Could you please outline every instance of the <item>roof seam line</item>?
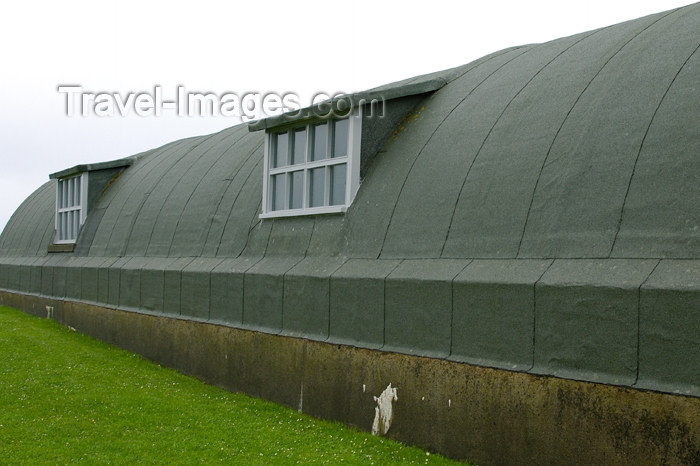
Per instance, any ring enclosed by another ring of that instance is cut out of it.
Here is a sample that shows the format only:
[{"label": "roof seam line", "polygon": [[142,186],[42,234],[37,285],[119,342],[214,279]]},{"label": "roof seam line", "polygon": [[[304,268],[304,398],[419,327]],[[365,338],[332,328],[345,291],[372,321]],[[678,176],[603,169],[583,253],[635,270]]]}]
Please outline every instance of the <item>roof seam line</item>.
[{"label": "roof seam line", "polygon": [[482,65],[492,60],[510,52],[518,50],[522,48],[528,48],[528,45],[521,45],[523,46],[514,47],[502,50],[499,52],[493,54],[487,59],[482,62],[477,63],[460,74],[452,79],[448,81],[450,83],[456,81],[464,76],[468,73]]},{"label": "roof seam line", "polygon": [[[174,240],[185,210],[189,204],[194,194],[207,176],[214,168],[217,163],[224,158],[228,151],[241,141],[245,135],[243,132],[234,142],[230,144],[228,148],[220,153],[219,157],[210,166],[201,177],[190,193],[187,200],[182,207],[172,235],[168,249],[168,256],[170,256]],[[213,146],[207,150],[201,155],[203,156],[216,147],[217,146]],[[201,255],[204,245],[203,243],[198,254]]]},{"label": "roof seam line", "polygon": [[639,286],[637,290],[637,330],[636,366],[636,370],[635,381],[630,385],[634,387],[639,381],[640,352],[641,324],[641,294],[643,286],[647,283],[656,270],[660,264],[662,260],[658,258],[657,262],[647,276],[642,282]]},{"label": "roof seam line", "polygon": [[[9,235],[2,235],[3,242],[0,246],[0,250],[4,249],[6,241],[10,246],[14,242],[17,246],[17,252],[21,253],[22,249],[21,245],[21,229],[13,227],[15,223],[22,225],[24,222],[24,218],[31,215],[29,214],[36,210],[35,203],[44,195],[44,191],[49,191],[48,196],[53,189],[54,193],[56,189],[53,183],[45,183],[43,188],[38,189],[31,194],[26,201],[21,204],[20,207],[27,206],[22,213],[22,217],[21,221],[16,215],[12,215],[5,228],[12,233],[13,230],[17,232],[12,238],[12,241],[9,240]],[[55,222],[54,218],[55,212],[55,202],[52,204],[54,213],[49,217],[49,229],[53,224],[55,228]],[[39,223],[38,221],[32,233],[32,238],[36,231]],[[39,247],[46,250],[47,245],[43,244]],[[15,239],[18,235],[20,239]],[[32,208],[28,208],[31,204]]]},{"label": "roof seam line", "polygon": [[[247,231],[246,241],[242,249],[238,255],[238,257],[244,254],[248,245],[250,238],[251,231],[259,224],[262,224],[262,220],[258,218],[260,217],[258,213],[262,208],[262,199],[258,204],[250,223],[249,224],[248,233]],[[267,242],[266,245],[266,249],[261,253],[261,257],[264,256],[267,249]],[[268,241],[269,243],[269,236]]]},{"label": "roof seam line", "polygon": [[[170,170],[174,171],[174,167],[184,160],[189,154],[208,141],[213,138],[216,134],[212,134],[198,142],[195,146],[186,151],[184,151],[182,155],[175,163],[171,165]],[[164,201],[160,206],[160,208],[151,223],[151,229],[148,240],[145,245],[144,255],[148,255],[148,251],[151,246],[151,242],[153,238],[153,234],[159,218],[163,210]],[[175,188],[175,184],[172,184],[165,198],[167,200],[170,196]],[[162,181],[166,174],[164,173],[153,186],[156,187]],[[134,221],[131,226],[132,231],[138,216],[134,216]],[[129,236],[131,238],[131,230]],[[140,208],[139,213],[140,215]]]},{"label": "roof seam line", "polygon": [[[213,168],[224,156],[229,149],[234,146],[244,136],[242,135],[232,143],[225,151],[221,152],[219,156],[201,176],[189,194],[187,199],[180,209],[180,213],[173,229],[168,248],[167,256],[170,256],[174,239],[185,209],[189,203],[195,192],[201,184],[203,179],[208,175]],[[200,159],[206,156],[210,152],[218,145],[215,144],[202,152],[202,153],[199,157]],[[174,190],[176,185],[172,185]],[[220,133],[215,133],[215,135],[219,135]],[[172,188],[170,192],[172,194]]]},{"label": "roof seam line", "polygon": [[503,108],[484,138],[481,143],[464,177],[462,185],[458,194],[448,226],[440,253],[440,257],[443,257],[444,252],[454,219],[459,202],[461,198],[469,176],[474,165],[482,150],[501,118],[511,105],[512,103],[533,80],[546,68],[554,61],[573,47],[585,39],[599,31],[593,31],[583,37],[564,49],[539,69],[513,96]]},{"label": "roof seam line", "polygon": [[[243,182],[228,210],[228,215],[226,216],[226,220],[219,236],[215,256],[218,256],[222,240],[226,230],[231,213],[241,193],[251,176],[258,166],[263,162],[261,158],[251,169]],[[262,145],[260,142],[249,154],[248,157],[242,166],[248,162]],[[250,225],[246,237],[246,242],[243,248],[238,255],[244,250],[248,243],[251,228]],[[216,211],[218,211],[224,196],[222,197]],[[207,237],[207,241],[211,230],[211,225]],[[255,213],[257,214],[257,209]],[[232,179],[231,183],[233,183]],[[213,217],[212,222],[213,224]]]},{"label": "roof seam line", "polygon": [[[142,179],[147,177],[147,173],[151,173],[145,171],[151,161],[154,161],[153,166],[150,170],[158,166],[157,160],[157,156],[175,147],[178,147],[185,144],[185,140],[180,140],[165,145],[160,148],[155,149],[148,154],[148,158],[141,169],[145,172],[141,177]],[[114,230],[114,227],[109,231],[109,235],[106,242],[102,247],[100,253],[103,254],[108,254]],[[128,195],[122,204],[117,215],[117,218],[121,218],[125,206],[133,196],[134,191],[132,190]],[[87,254],[89,255],[94,245],[94,237]],[[102,196],[99,201],[104,203],[104,196]],[[95,233],[95,237],[99,231],[99,224]],[[115,196],[112,201],[117,198]],[[101,223],[104,219],[104,216],[101,221]]]},{"label": "roof seam line", "polygon": [[[20,229],[16,228],[15,224],[22,225],[24,222],[25,217],[29,216],[34,209],[29,209],[30,204],[33,204],[36,199],[41,196],[42,189],[40,188],[30,194],[20,205],[15,211],[8,221],[3,231],[7,231],[11,233],[0,235],[0,239],[2,239],[2,243],[0,244],[0,248],[4,248],[5,242],[9,245],[18,244],[14,237],[21,236]],[[48,189],[52,186],[47,182],[43,184],[48,187],[44,189]],[[14,233],[11,241],[9,235]],[[19,248],[17,252],[21,251]]]},{"label": "roof seam line", "polygon": [[[155,151],[149,155],[150,160],[154,161],[154,166],[150,168],[152,170],[158,166],[158,156],[172,149],[186,144],[187,140],[181,140],[171,144],[168,144],[160,149]],[[147,197],[146,195],[139,205],[132,220],[132,224],[129,227],[129,236],[127,236],[127,242],[123,250],[120,250],[119,254],[123,254],[128,248],[128,240],[133,229],[133,224],[138,216],[142,207],[143,203]],[[128,195],[122,204],[116,217],[121,219],[125,207],[129,202],[136,191],[137,190],[132,190]],[[110,253],[110,247],[115,228],[112,228],[109,233],[109,236],[106,243],[103,245],[101,253],[106,254]],[[139,184],[144,180],[151,171],[146,172],[145,169],[148,163],[148,160],[141,169],[143,172]],[[88,252],[89,255],[94,245],[94,240]],[[96,232],[96,237],[99,230],[99,225]],[[110,254],[114,254],[113,250]]]},{"label": "roof seam line", "polygon": [[[222,238],[231,212],[240,193],[258,164],[256,162],[245,177],[228,210],[228,214],[224,223],[221,229],[214,253],[214,257],[218,257],[218,254]],[[202,253],[206,250],[212,231],[212,227],[226,195],[236,180],[236,175],[232,178],[231,178],[228,186],[227,186],[217,204],[214,214],[210,220],[206,238],[202,247]],[[239,171],[251,160],[252,156],[261,145],[257,145],[253,150],[251,150],[244,162],[241,163]]]},{"label": "roof seam line", "polygon": [[311,245],[317,222],[317,221],[316,217],[313,217],[312,222],[311,228],[311,232],[309,235],[309,239],[306,247],[304,252],[304,256],[302,257],[306,258]]},{"label": "roof seam line", "polygon": [[[52,241],[55,234],[55,203],[46,206],[45,217],[47,220],[42,230],[39,223],[35,228],[32,234],[32,239],[39,236],[39,240],[37,243],[37,249],[35,252],[36,255],[47,255],[47,245]],[[44,239],[48,234],[48,238]],[[4,247],[0,246],[0,250]]]},{"label": "roof seam line", "polygon": [[[275,220],[273,217],[268,233],[268,237],[266,242],[264,251],[262,251],[262,257],[266,257],[268,249],[270,248],[270,243],[272,235],[272,232],[275,226]],[[262,201],[261,199],[260,206],[260,210],[262,206]]]},{"label": "roof seam line", "polygon": [[[418,152],[410,166],[408,171],[405,176],[390,215],[387,224],[378,257],[381,257],[396,209],[408,179],[410,176],[416,163],[423,153],[424,150],[442,125],[463,102],[482,84],[491,76],[509,63],[529,50],[527,47],[526,50],[507,61],[486,76],[465,96],[458,102],[436,126],[431,134]],[[493,60],[494,57],[482,63],[471,69],[475,69]]]},{"label": "roof seam line", "polygon": [[550,258],[550,263],[533,284],[533,317],[532,350],[532,357],[531,364],[529,368],[524,371],[529,372],[535,369],[535,364],[536,341],[537,321],[537,289],[538,285],[547,272],[551,269],[556,260]]},{"label": "roof seam line", "polygon": [[653,124],[657,114],[667,95],[679,75],[693,56],[700,48],[700,43],[687,58],[679,68],[661,97],[650,119],[639,147],[623,200],[620,210],[620,214],[612,244],[608,255],[611,256],[615,247],[621,227],[627,200],[636,171],[637,166],[648,134],[650,129]]},{"label": "roof seam line", "polygon": [[671,14],[672,11],[654,21],[635,34],[618,49],[615,53],[610,56],[594,75],[582,90],[563,119],[553,138],[551,143],[543,160],[533,189],[524,224],[516,255],[516,257],[520,257],[523,242],[529,221],[534,200],[545,166],[560,133],[562,129],[568,120],[573,110],[591,85],[610,62],[615,57],[629,44],[640,35],[657,23]]}]

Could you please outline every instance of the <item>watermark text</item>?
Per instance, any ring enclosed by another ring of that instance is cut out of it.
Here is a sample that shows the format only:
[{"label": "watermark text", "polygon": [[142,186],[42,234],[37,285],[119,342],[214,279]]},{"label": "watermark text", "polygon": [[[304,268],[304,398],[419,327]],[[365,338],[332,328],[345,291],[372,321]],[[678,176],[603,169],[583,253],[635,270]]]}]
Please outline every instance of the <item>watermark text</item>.
[{"label": "watermark text", "polygon": [[[69,117],[126,117],[132,115],[143,117],[157,117],[167,114],[183,117],[211,116],[216,117],[238,117],[244,122],[282,114],[290,114],[294,116],[304,107],[299,96],[293,92],[275,93],[248,92],[244,93],[226,92],[218,93],[212,92],[190,91],[182,85],[177,85],[173,93],[165,94],[162,86],[156,85],[148,91],[128,92],[90,91],[79,85],[66,84],[57,86],[57,92],[63,96],[64,112]],[[319,116],[330,116],[334,113],[346,114],[354,109],[355,101],[340,92],[333,94],[320,92],[313,95],[306,107],[312,107]]]}]

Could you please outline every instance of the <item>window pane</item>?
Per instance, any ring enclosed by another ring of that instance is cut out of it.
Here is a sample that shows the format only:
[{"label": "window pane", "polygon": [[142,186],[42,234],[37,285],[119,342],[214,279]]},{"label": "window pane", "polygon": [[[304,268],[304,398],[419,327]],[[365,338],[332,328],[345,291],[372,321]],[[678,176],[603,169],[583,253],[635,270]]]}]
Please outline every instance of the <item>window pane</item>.
[{"label": "window pane", "polygon": [[58,216],[57,227],[57,239],[62,241],[63,237],[63,220],[64,214],[59,212]]},{"label": "window pane", "polygon": [[326,123],[313,126],[314,130],[314,141],[313,150],[312,161],[326,159],[327,157],[328,124]]},{"label": "window pane", "polygon": [[312,207],[324,206],[325,178],[325,166],[320,168],[317,168],[310,171],[311,180],[310,181],[310,195],[309,206]]},{"label": "window pane", "polygon": [[60,179],[58,182],[57,197],[58,195],[57,203],[58,209],[64,208],[63,207],[64,202],[63,189],[63,183]]},{"label": "window pane", "polygon": [[75,212],[74,210],[73,225],[73,229],[71,239],[76,239],[79,230],[80,224],[80,210],[76,210]]},{"label": "window pane", "polygon": [[280,167],[287,164],[288,138],[288,133],[277,133],[274,138],[275,142],[274,145],[275,147],[272,159],[272,168]]},{"label": "window pane", "polygon": [[66,239],[72,239],[73,237],[73,229],[74,215],[74,211],[69,211],[67,217],[67,226]]},{"label": "window pane", "polygon": [[68,206],[72,208],[75,204],[75,203],[73,195],[73,180],[75,180],[75,178],[68,178]]},{"label": "window pane", "polygon": [[341,205],[345,204],[346,178],[346,164],[340,164],[331,166],[331,188],[330,205]]},{"label": "window pane", "polygon": [[76,177],[75,180],[75,205],[80,205],[80,189],[81,185],[80,181],[81,179],[80,177]]},{"label": "window pane", "polygon": [[70,178],[69,181],[69,190],[70,206],[72,207],[76,205],[75,192],[75,184],[76,178]]},{"label": "window pane", "polygon": [[294,144],[292,158],[292,164],[297,164],[305,162],[305,156],[307,141],[307,137],[306,128],[294,131]]},{"label": "window pane", "polygon": [[348,119],[341,120],[335,121],[334,126],[334,148],[333,157],[340,157],[348,155],[348,143],[349,121]]},{"label": "window pane", "polygon": [[68,196],[68,185],[67,180],[64,180],[62,184],[63,196],[63,207],[68,207],[69,203]]},{"label": "window pane", "polygon": [[303,171],[297,171],[292,173],[290,191],[291,209],[299,209],[303,207]]},{"label": "window pane", "polygon": [[285,180],[286,174],[280,174],[272,177],[272,210],[282,210],[286,208],[285,203]]}]

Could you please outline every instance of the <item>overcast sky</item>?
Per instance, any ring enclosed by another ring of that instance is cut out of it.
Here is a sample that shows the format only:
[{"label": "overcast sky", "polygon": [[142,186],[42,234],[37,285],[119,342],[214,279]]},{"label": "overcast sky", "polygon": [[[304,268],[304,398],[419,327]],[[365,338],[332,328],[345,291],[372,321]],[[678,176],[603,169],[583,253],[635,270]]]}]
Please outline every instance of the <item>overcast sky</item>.
[{"label": "overcast sky", "polygon": [[386,2],[358,0],[342,2],[270,1],[232,2],[201,0],[195,2],[130,0],[103,1],[24,1],[6,2],[0,21],[1,62],[0,67],[0,230],[26,196],[47,181],[49,174],[75,165],[124,157],[185,137],[211,133],[241,122],[234,116],[178,116],[174,109],[139,117],[133,110],[123,117],[116,108],[111,116],[67,114],[67,95],[58,91],[60,85],[81,86],[84,92],[116,94],[154,93],[157,85],[164,100],[173,100],[180,85],[188,92],[211,92],[216,94],[295,93],[303,105],[316,93],[355,92],[409,77],[465,64],[489,53],[515,45],[543,42],[689,4],[691,0],[455,1]]}]

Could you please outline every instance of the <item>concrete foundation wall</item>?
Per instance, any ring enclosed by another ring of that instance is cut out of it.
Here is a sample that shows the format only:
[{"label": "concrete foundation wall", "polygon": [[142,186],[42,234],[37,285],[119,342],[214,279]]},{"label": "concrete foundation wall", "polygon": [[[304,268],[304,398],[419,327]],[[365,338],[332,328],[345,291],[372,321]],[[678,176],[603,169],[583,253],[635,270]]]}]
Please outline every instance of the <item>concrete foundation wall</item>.
[{"label": "concrete foundation wall", "polygon": [[12,306],[41,317],[47,317],[47,305],[56,321],[217,385],[284,404],[314,416],[338,420],[369,431],[374,415],[373,395],[378,396],[389,383],[398,388],[398,400],[394,404],[394,420],[387,436],[480,464],[700,464],[700,397],[682,396],[489,368],[451,361],[314,341],[167,316],[124,311],[95,304],[1,291],[0,304]]}]

